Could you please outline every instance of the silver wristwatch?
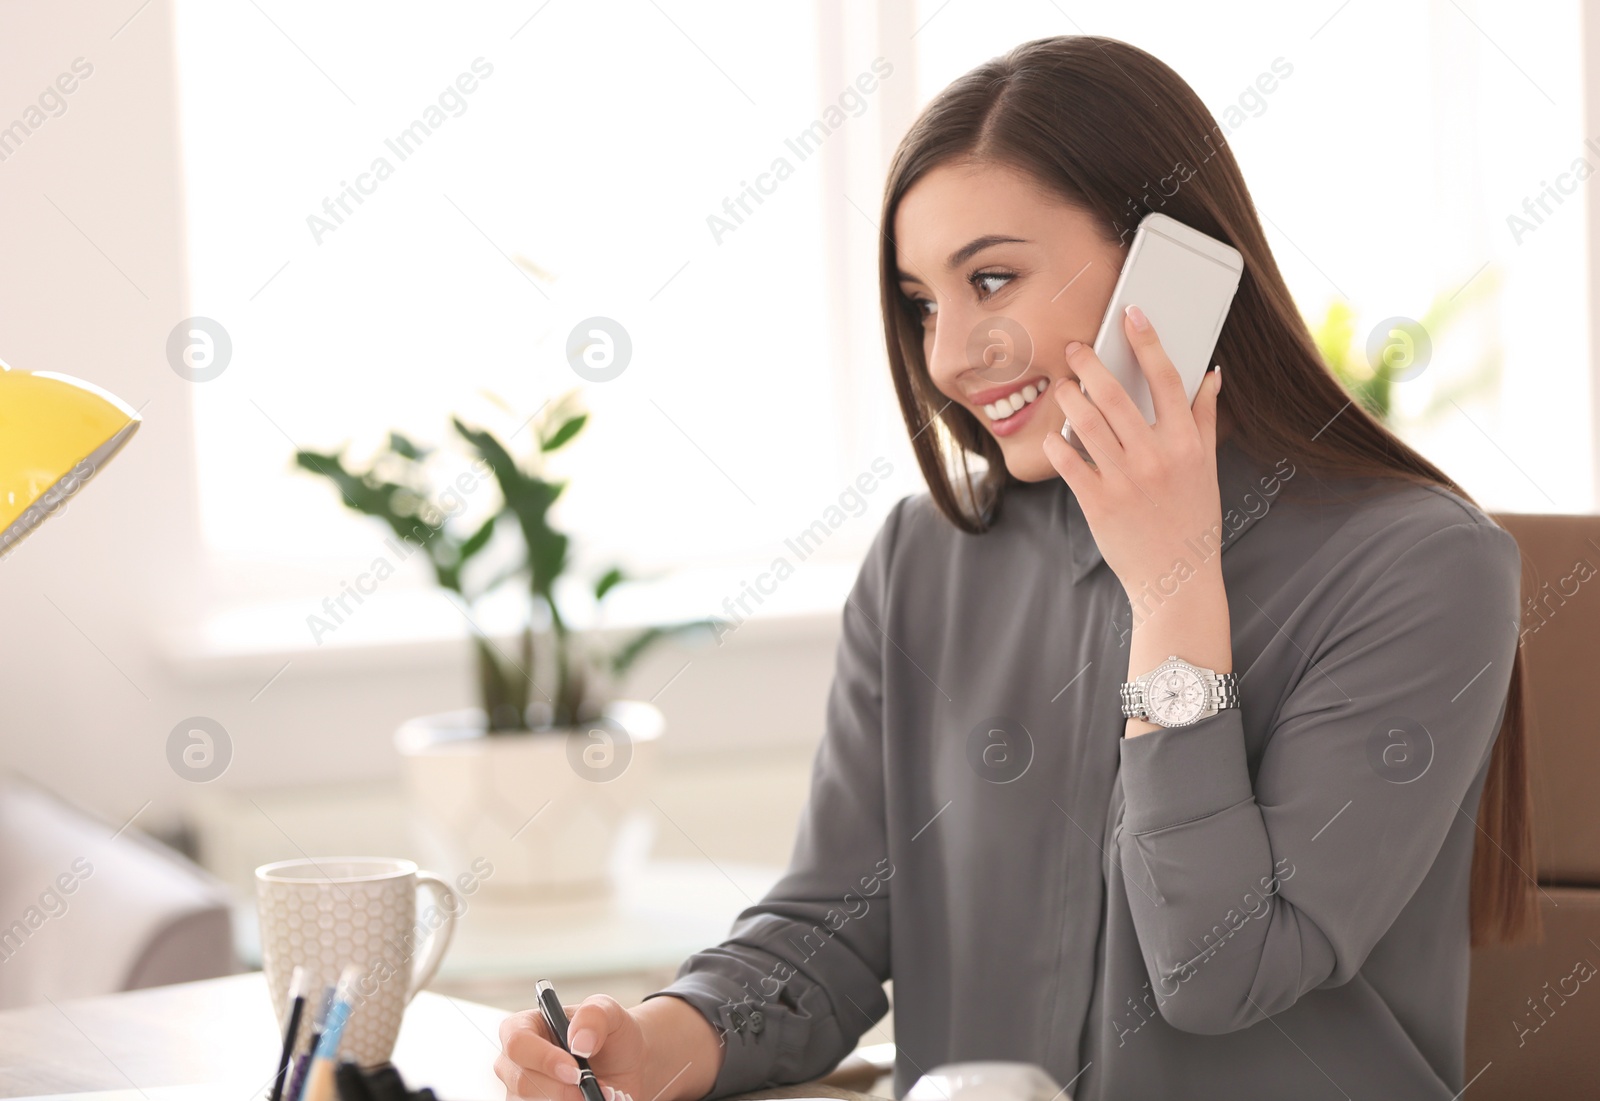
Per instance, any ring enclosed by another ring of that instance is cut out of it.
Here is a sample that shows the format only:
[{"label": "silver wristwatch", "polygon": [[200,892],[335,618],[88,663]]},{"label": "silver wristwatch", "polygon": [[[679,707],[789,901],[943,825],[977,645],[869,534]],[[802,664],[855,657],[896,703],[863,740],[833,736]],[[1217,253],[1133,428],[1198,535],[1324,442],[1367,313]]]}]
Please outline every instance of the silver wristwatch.
[{"label": "silver wristwatch", "polygon": [[1239,707],[1236,673],[1217,674],[1214,670],[1198,667],[1171,654],[1166,661],[1132,681],[1121,683],[1122,713],[1125,718],[1138,718],[1167,728],[1187,726],[1217,714],[1221,709]]}]

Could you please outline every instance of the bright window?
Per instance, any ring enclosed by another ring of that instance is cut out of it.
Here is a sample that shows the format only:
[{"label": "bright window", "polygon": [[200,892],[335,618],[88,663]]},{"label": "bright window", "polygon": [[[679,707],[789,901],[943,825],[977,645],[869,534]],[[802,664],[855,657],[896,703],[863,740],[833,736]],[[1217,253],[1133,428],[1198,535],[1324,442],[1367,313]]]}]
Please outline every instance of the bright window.
[{"label": "bright window", "polygon": [[[400,16],[392,4],[217,4],[180,0],[179,30],[194,312],[221,321],[233,341],[233,362],[219,378],[195,387],[203,532],[224,602],[325,595],[371,558],[385,533],[343,512],[330,485],[289,470],[294,445],[322,449],[348,441],[359,458],[395,427],[426,441],[447,440],[451,411],[510,435],[519,423],[479,395],[491,390],[525,413],[581,382],[566,360],[567,334],[587,317],[615,318],[629,333],[633,359],[617,379],[584,387],[592,423],[555,467],[575,480],[560,508],[597,567],[619,557],[639,569],[762,567],[838,500],[877,454],[844,439],[845,410],[884,403],[889,384],[882,362],[843,364],[833,355],[823,163],[846,129],[877,125],[875,97],[820,87],[816,14],[809,5],[577,4],[421,7]],[[815,557],[845,563],[858,556],[890,504],[916,485],[911,466],[896,454],[899,488],[877,488]]]}]

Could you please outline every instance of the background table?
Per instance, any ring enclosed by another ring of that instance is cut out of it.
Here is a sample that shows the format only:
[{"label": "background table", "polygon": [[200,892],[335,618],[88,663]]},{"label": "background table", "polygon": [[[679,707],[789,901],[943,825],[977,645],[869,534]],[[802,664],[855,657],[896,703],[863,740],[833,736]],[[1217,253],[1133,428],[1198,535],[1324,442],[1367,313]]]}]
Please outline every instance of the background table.
[{"label": "background table", "polygon": [[[92,1091],[125,1091],[133,1099],[150,1090],[151,1101],[161,1101],[166,1087],[212,1085],[208,1096],[230,1101],[252,1101],[265,1095],[275,1071],[281,1039],[261,973],[238,976],[0,1012],[0,1097]],[[492,1071],[503,1010],[423,991],[407,1011],[393,1060],[410,1087],[432,1086],[442,1101],[503,1101],[506,1092]],[[823,1097],[859,1101],[866,1096],[817,1084],[753,1093],[750,1098]],[[166,1096],[181,1097],[190,1091],[176,1089]]]}]

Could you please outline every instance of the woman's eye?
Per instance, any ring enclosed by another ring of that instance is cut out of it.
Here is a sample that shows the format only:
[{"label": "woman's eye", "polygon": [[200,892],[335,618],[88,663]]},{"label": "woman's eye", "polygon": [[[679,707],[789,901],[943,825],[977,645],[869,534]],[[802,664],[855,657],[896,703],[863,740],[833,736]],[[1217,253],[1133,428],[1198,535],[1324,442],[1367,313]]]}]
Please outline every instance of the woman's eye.
[{"label": "woman's eye", "polygon": [[992,271],[974,273],[969,279],[969,283],[980,290],[984,297],[997,293],[1016,276],[1012,273]]},{"label": "woman's eye", "polygon": [[[967,282],[976,289],[980,299],[985,299],[1001,291],[1016,277],[1015,273],[1007,271],[979,271],[969,276]],[[930,299],[919,295],[906,296],[906,308],[913,318],[923,325],[927,325],[935,316],[938,310],[937,303]]]}]

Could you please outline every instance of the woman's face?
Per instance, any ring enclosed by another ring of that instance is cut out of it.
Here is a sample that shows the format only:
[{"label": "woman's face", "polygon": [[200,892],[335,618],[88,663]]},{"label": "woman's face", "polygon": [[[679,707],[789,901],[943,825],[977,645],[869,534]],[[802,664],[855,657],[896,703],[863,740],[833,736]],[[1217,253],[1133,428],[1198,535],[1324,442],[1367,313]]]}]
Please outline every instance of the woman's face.
[{"label": "woman's face", "polygon": [[965,406],[998,441],[1010,474],[1026,482],[1058,477],[1041,447],[1046,434],[1060,431],[1065,417],[1048,390],[1076,379],[1065,363],[1065,345],[1074,339],[1092,345],[1120,271],[1123,250],[1098,234],[1091,216],[1042,190],[1031,178],[1007,166],[967,163],[942,165],[924,175],[902,196],[893,225],[900,290],[911,301],[924,326],[924,353],[932,381],[947,398]]}]

